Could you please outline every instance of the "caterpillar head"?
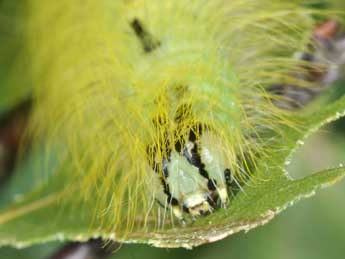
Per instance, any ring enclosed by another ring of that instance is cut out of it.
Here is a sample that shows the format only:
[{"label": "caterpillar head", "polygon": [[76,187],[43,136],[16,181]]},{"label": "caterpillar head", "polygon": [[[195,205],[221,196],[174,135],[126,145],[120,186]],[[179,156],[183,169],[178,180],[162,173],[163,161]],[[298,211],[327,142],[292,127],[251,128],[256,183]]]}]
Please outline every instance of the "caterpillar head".
[{"label": "caterpillar head", "polygon": [[189,134],[189,139],[182,144],[175,145],[175,149],[168,152],[167,157],[163,158],[161,162],[155,157],[155,177],[160,180],[155,182],[160,186],[156,189],[160,190],[155,194],[155,198],[165,209],[170,207],[173,214],[182,222],[184,222],[184,214],[189,214],[192,219],[209,214],[221,207],[226,207],[229,201],[228,188],[230,187],[232,178],[229,167],[227,168],[225,154],[222,150],[218,137],[213,133],[207,131],[195,138],[195,134]]}]

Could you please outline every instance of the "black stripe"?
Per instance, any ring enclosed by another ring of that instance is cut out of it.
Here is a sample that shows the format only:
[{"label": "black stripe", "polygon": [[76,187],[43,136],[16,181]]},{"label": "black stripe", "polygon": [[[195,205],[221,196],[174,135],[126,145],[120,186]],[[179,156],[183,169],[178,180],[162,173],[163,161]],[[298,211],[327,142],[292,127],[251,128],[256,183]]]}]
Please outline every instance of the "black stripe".
[{"label": "black stripe", "polygon": [[145,29],[141,22],[136,18],[131,22],[131,26],[134,31],[136,35],[139,39],[142,45],[145,52],[147,53],[151,52],[160,46],[161,44],[159,41],[155,40],[153,36],[148,32]]},{"label": "black stripe", "polygon": [[187,160],[190,164],[198,168],[199,170],[200,175],[207,179],[209,179],[209,175],[207,171],[206,169],[205,171],[205,165],[206,164],[202,163],[201,157],[199,153],[198,146],[195,142],[193,142],[194,146],[192,150],[191,151],[191,156],[189,153],[187,149],[188,148],[184,148],[183,153],[183,155]]},{"label": "black stripe", "polygon": [[227,169],[224,170],[225,181],[227,186],[230,187],[232,184],[231,174],[231,170],[227,168]]},{"label": "black stripe", "polygon": [[208,183],[207,185],[209,190],[211,191],[215,191],[217,187],[216,181],[214,179],[210,179],[209,178]]}]

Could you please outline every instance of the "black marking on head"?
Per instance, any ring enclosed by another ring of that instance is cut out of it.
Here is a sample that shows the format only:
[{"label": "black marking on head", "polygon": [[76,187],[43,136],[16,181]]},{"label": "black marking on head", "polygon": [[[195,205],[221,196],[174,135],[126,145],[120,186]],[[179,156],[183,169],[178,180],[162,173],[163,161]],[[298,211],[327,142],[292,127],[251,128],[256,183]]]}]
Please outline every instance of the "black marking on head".
[{"label": "black marking on head", "polygon": [[217,189],[217,185],[215,180],[213,179],[209,179],[207,185],[209,190],[211,191],[215,191]]},{"label": "black marking on head", "polygon": [[135,17],[131,23],[131,26],[134,31],[136,35],[139,39],[142,45],[145,52],[147,53],[151,52],[160,46],[161,44],[158,40],[154,39],[154,37],[147,31],[146,30],[141,22],[136,18]]},{"label": "black marking on head", "polygon": [[238,183],[233,179],[232,178],[231,170],[227,168],[227,169],[224,170],[225,181],[227,186],[230,191],[232,195],[235,195],[241,190]]},{"label": "black marking on head", "polygon": [[181,141],[183,140],[177,140],[175,144],[175,149],[179,154],[181,151],[182,145],[185,144]]},{"label": "black marking on head", "polygon": [[162,176],[160,179],[160,180],[163,187],[163,191],[167,196],[167,200],[168,204],[172,205],[173,206],[178,206],[179,203],[177,199],[172,196],[170,192],[170,188],[168,184]]},{"label": "black marking on head", "polygon": [[163,192],[169,197],[171,197],[169,185],[165,182],[165,179],[161,178],[160,179],[161,183],[163,187]]},{"label": "black marking on head", "polygon": [[200,175],[207,179],[209,179],[209,175],[207,171],[205,169],[205,164],[203,163],[202,162],[200,154],[199,153],[198,146],[194,141],[194,145],[189,154],[188,150],[185,148],[183,152],[184,157],[185,157],[190,164],[198,168],[199,170]]},{"label": "black marking on head", "polygon": [[[192,154],[190,153],[191,151],[190,152],[186,146],[183,150],[183,155],[187,160],[190,164],[193,164],[192,158]],[[193,144],[194,146],[194,143]]]},{"label": "black marking on head", "polygon": [[189,133],[189,141],[194,142],[197,140],[197,136],[201,136],[203,131],[203,125],[201,124],[198,124],[194,125],[191,129]]},{"label": "black marking on head", "polygon": [[200,175],[207,179],[209,179],[209,176],[207,171],[203,168],[199,168],[199,171]]},{"label": "black marking on head", "polygon": [[171,205],[172,206],[178,206],[179,204],[178,200],[171,195],[169,186],[165,181],[163,178],[160,178],[162,186],[163,186],[163,191],[167,196],[167,203]]},{"label": "black marking on head", "polygon": [[196,141],[196,136],[195,132],[191,130],[189,134],[189,141],[194,142]]},{"label": "black marking on head", "polygon": [[179,204],[178,200],[175,198],[171,196],[169,197],[168,198],[168,203],[172,205],[173,206],[178,206]]},{"label": "black marking on head", "polygon": [[227,168],[227,169],[224,170],[224,173],[226,185],[230,187],[232,183],[233,182],[231,178],[232,178],[231,174],[231,170]]},{"label": "black marking on head", "polygon": [[167,159],[164,158],[163,161],[163,165],[162,167],[164,168],[162,168],[165,179],[167,179],[169,176],[168,164],[167,166],[168,162]]}]

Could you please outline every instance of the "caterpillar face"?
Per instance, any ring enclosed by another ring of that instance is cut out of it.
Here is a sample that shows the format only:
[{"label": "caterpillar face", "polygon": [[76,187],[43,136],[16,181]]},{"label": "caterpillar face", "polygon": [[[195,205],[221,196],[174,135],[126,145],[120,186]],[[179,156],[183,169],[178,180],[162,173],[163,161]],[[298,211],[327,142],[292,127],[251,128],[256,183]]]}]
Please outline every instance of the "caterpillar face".
[{"label": "caterpillar face", "polygon": [[160,176],[158,192],[155,197],[159,204],[165,207],[169,206],[176,217],[182,222],[184,222],[184,213],[189,214],[193,218],[211,213],[218,208],[222,207],[226,207],[229,201],[228,190],[232,181],[231,172],[225,162],[225,154],[219,149],[220,145],[216,145],[219,141],[214,133],[205,131],[198,140],[191,130],[188,140],[182,145],[181,144],[175,145],[175,150],[169,150],[169,155],[161,160],[155,157],[153,169],[156,175]]}]

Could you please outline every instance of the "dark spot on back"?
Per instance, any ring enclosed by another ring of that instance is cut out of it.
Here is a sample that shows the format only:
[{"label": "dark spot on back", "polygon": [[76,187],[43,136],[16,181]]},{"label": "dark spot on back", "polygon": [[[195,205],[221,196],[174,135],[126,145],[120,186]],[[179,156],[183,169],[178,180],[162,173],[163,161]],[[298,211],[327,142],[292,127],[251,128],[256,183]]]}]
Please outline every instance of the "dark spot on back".
[{"label": "dark spot on back", "polygon": [[142,45],[145,52],[147,53],[151,52],[157,48],[162,44],[157,40],[148,32],[140,21],[136,18],[134,18],[130,25],[134,31],[136,35],[139,39]]}]

